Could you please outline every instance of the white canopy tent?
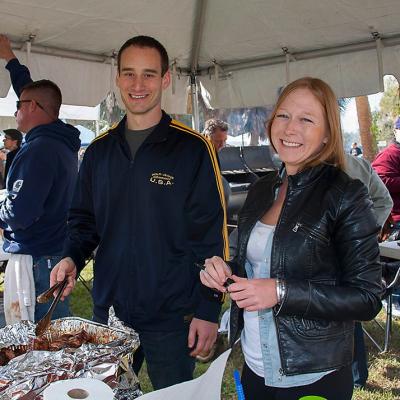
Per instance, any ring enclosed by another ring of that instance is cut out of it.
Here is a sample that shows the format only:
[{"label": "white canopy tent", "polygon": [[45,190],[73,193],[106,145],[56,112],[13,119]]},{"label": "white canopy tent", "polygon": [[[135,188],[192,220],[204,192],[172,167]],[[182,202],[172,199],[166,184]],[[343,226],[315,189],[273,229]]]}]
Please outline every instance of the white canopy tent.
[{"label": "white canopy tent", "polygon": [[[347,97],[378,92],[383,89],[383,74],[392,74],[400,79],[400,0],[145,0],[116,0],[112,2],[101,0],[0,0],[1,30],[9,36],[19,58],[29,64],[34,79],[49,78],[60,84],[66,104],[94,106],[99,103],[114,87],[115,53],[126,39],[137,34],[151,35],[160,40],[169,52],[173,74],[173,83],[164,98],[163,108],[172,113],[186,113],[189,80],[200,82],[201,92],[212,107],[245,107],[266,105],[274,102],[279,89],[289,81],[302,76],[310,75],[324,79],[333,87],[338,97]],[[9,88],[8,72],[0,67],[0,96],[5,96]]]}]

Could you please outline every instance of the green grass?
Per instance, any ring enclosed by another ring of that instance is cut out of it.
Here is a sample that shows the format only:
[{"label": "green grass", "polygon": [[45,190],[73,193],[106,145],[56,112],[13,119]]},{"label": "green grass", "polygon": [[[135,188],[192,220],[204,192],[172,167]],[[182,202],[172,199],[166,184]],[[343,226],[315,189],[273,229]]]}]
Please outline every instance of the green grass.
[{"label": "green grass", "polygon": [[[71,311],[73,315],[88,319],[92,319],[93,304],[91,295],[80,279],[78,279],[77,283],[71,296],[70,305]],[[93,269],[92,263],[88,264],[81,273],[81,276],[84,280],[90,289],[92,285]]]},{"label": "green grass", "polygon": [[[394,319],[393,328],[390,347],[390,351],[381,355],[366,337],[366,343],[368,348],[370,368],[369,369],[369,378],[365,390],[356,390],[353,397],[354,400],[396,400],[400,399],[400,319]],[[71,308],[73,315],[90,319],[92,315],[92,303],[90,294],[79,280],[71,297]],[[232,376],[232,371],[236,368],[240,368],[242,364],[242,356],[240,351],[234,350],[229,360],[224,376],[222,387],[222,400],[231,400],[236,399],[235,391]],[[138,376],[141,383],[142,389],[145,393],[152,391],[152,387],[147,375],[145,365]],[[195,377],[199,376],[207,370],[209,364],[196,363]],[[382,337],[382,334],[372,321],[366,324],[368,330],[372,332],[375,336]],[[92,277],[92,266],[88,265],[82,273],[83,278],[87,281],[90,281]],[[379,318],[382,322],[384,318],[384,310],[379,314]],[[228,306],[224,304],[224,309]]]}]

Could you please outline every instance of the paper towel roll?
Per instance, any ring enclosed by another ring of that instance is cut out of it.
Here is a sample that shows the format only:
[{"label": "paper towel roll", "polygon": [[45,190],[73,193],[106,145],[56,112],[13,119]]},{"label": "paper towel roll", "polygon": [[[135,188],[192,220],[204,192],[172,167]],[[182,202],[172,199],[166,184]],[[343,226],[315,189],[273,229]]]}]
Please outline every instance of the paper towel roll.
[{"label": "paper towel roll", "polygon": [[54,382],[47,387],[43,393],[43,399],[46,400],[111,400],[114,398],[114,393],[110,387],[100,380],[88,378],[79,378],[77,379],[63,380]]}]

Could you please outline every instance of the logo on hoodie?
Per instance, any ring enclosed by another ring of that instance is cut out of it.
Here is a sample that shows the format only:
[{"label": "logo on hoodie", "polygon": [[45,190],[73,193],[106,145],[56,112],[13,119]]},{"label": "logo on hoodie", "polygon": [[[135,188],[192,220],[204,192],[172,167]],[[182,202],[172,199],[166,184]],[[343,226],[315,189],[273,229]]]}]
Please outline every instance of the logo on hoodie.
[{"label": "logo on hoodie", "polygon": [[18,192],[19,192],[23,185],[23,180],[21,179],[17,180],[13,183],[13,186],[12,191],[17,193]]}]

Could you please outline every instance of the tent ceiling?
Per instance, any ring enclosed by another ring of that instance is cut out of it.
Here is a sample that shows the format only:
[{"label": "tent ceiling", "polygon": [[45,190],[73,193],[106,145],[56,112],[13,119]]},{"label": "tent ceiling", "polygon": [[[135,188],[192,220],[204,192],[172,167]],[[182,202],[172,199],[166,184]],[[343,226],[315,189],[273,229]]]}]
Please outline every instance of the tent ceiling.
[{"label": "tent ceiling", "polygon": [[[1,30],[9,35],[15,48],[25,50],[24,42],[34,35],[30,65],[35,79],[47,77],[59,83],[63,91],[65,101],[71,104],[94,105],[109,91],[111,86],[109,58],[127,38],[139,34],[155,35],[166,47],[172,60],[183,74],[176,82],[175,95],[171,89],[165,101],[174,112],[186,107],[186,101],[181,98],[187,82],[185,74],[193,68],[202,74],[202,84],[214,97],[214,106],[237,106],[266,104],[261,102],[273,100],[277,88],[286,83],[285,57],[282,48],[286,48],[293,55],[290,65],[290,78],[294,79],[300,74],[320,76],[332,84],[338,95],[357,95],[379,90],[378,62],[372,32],[378,32],[386,46],[383,51],[384,73],[393,73],[400,78],[400,0],[392,0],[196,0],[116,0],[112,2],[100,0],[0,0]],[[223,67],[223,72],[237,71],[219,83],[206,75],[214,62]],[[5,96],[9,86],[7,74],[0,70],[0,96]],[[230,66],[254,60],[262,60],[250,70]],[[259,95],[263,81],[270,94]],[[326,49],[334,48],[335,55],[327,56]],[[345,52],[348,45],[353,45],[351,53]],[[355,76],[353,68],[362,68]],[[247,87],[256,87],[252,95]],[[323,50],[318,55],[314,50]],[[25,56],[19,52],[23,62]]]}]

